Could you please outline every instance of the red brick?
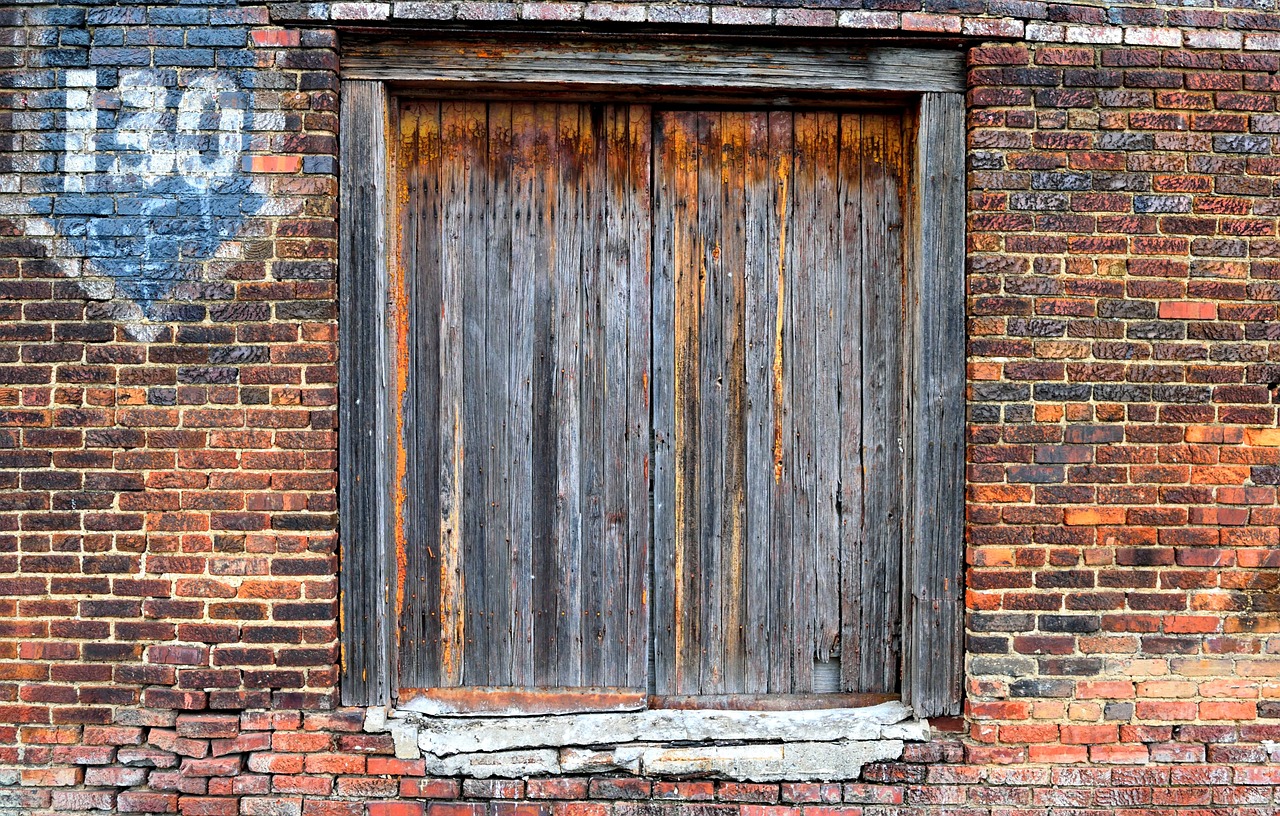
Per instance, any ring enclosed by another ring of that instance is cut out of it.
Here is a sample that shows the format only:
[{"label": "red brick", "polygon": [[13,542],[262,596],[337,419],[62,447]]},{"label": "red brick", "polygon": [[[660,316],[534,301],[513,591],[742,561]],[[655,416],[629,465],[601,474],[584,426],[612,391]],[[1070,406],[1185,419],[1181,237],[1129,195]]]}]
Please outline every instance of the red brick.
[{"label": "red brick", "polygon": [[178,813],[178,794],[126,791],[119,794],[117,798],[117,810],[122,813]]}]

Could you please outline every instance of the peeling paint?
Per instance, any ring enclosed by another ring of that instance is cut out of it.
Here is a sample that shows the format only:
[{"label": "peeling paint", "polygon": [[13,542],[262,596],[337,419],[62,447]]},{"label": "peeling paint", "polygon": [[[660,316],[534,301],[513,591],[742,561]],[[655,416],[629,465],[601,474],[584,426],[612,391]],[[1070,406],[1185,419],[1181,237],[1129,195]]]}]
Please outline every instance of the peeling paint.
[{"label": "peeling paint", "polygon": [[62,74],[66,110],[59,167],[60,184],[53,206],[54,229],[84,261],[82,276],[110,281],[110,287],[87,285],[87,297],[122,301],[120,315],[134,338],[148,341],[159,335],[159,321],[190,319],[181,307],[180,284],[204,279],[203,262],[218,255],[225,241],[236,237],[246,218],[261,209],[264,200],[244,162],[252,128],[251,99],[236,74],[218,69],[193,73],[151,68],[119,71],[90,69],[67,70]]}]

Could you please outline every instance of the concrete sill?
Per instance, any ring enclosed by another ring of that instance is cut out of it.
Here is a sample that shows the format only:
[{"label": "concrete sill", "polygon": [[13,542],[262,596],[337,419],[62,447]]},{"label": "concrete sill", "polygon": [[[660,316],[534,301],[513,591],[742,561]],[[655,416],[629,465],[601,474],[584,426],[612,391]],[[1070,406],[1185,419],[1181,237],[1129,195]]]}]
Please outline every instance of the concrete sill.
[{"label": "concrete sill", "polygon": [[670,709],[532,716],[441,716],[401,709],[369,708],[364,730],[392,733],[398,758],[425,760],[427,775],[514,778],[560,774],[625,773],[648,776],[711,777],[748,781],[832,781],[856,778],[866,762],[901,758],[905,741],[928,741],[928,721],[915,719],[909,706],[895,701],[866,707],[792,711],[761,711]]}]

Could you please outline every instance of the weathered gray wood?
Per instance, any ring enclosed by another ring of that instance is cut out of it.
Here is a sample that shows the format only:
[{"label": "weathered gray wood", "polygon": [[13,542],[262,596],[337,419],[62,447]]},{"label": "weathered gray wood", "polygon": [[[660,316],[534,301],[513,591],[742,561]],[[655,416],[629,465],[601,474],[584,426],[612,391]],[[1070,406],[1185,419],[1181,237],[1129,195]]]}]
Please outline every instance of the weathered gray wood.
[{"label": "weathered gray wood", "polygon": [[918,185],[914,201],[916,228],[910,284],[911,315],[910,402],[913,425],[910,452],[907,556],[908,572],[904,587],[907,699],[921,717],[959,713],[963,660],[961,631],[964,528],[964,416],[965,292],[964,269],[965,113],[961,94],[931,93],[921,99],[916,159]]},{"label": "weathered gray wood", "polygon": [[446,102],[441,107],[441,194],[442,198],[440,264],[441,270],[439,388],[441,406],[438,425],[440,457],[436,487],[439,497],[439,622],[440,657],[438,682],[442,685],[460,685],[463,679],[466,617],[463,550],[464,544],[465,470],[464,359],[464,296],[469,260],[468,230],[472,191],[466,156],[470,147],[467,134],[475,120],[468,103]]},{"label": "weathered gray wood", "polygon": [[815,279],[819,272],[814,240],[818,229],[815,195],[819,177],[830,168],[824,167],[818,139],[819,112],[796,112],[793,117],[794,147],[793,204],[797,226],[792,242],[793,252],[788,285],[790,291],[787,333],[790,337],[789,378],[791,394],[790,405],[793,433],[789,439],[792,449],[792,533],[791,560],[787,566],[792,580],[792,690],[800,693],[811,692],[815,630],[815,510],[816,470],[813,456],[820,442],[816,435],[815,419],[817,394],[816,377],[817,326],[814,321],[815,306]]},{"label": "weathered gray wood", "polygon": [[794,144],[793,115],[786,111],[774,111],[769,113],[769,155],[773,178],[770,219],[775,225],[770,250],[770,268],[777,271],[772,294],[774,310],[773,355],[771,378],[773,426],[772,451],[773,470],[770,519],[772,543],[770,555],[770,632],[769,691],[788,693],[794,690],[792,660],[796,642],[791,565],[793,560],[792,535],[794,466],[792,441],[794,436],[791,411],[792,345],[789,318],[794,291],[791,283],[795,264],[794,235],[805,227],[796,223],[793,204]]},{"label": "weathered gray wood", "polygon": [[[725,224],[734,214],[722,213],[722,132],[719,112],[696,113],[697,163],[697,266],[690,284],[698,306],[692,327],[696,334],[696,396],[697,426],[692,442],[696,447],[695,472],[685,475],[687,483],[695,484],[699,519],[696,536],[699,566],[693,593],[700,622],[700,666],[697,687],[700,692],[717,694],[726,690],[722,664],[724,635],[719,589],[725,578],[722,554],[724,535],[723,499],[727,409],[725,398],[725,364],[723,320],[725,266],[721,263]],[[677,404],[685,398],[677,391]]]},{"label": "weathered gray wood", "polygon": [[903,435],[902,378],[903,316],[900,185],[901,181],[901,130],[896,119],[877,113],[863,116],[862,138],[863,312],[863,462],[866,479],[863,499],[861,589],[863,599],[859,690],[881,690],[895,686],[899,674],[901,606],[898,599],[902,552],[902,455]]},{"label": "weathered gray wood", "polygon": [[387,145],[386,95],[381,82],[344,81],[341,87],[341,139],[339,295],[339,317],[346,329],[339,339],[339,503],[341,540],[342,670],[342,700],[347,705],[380,705],[389,701],[395,676],[393,657],[395,582],[391,501],[388,495],[392,487],[390,398],[384,373],[389,369],[388,271],[386,263]]},{"label": "weathered gray wood", "polygon": [[832,91],[964,92],[964,64],[962,52],[894,47],[872,48],[828,45],[745,48],[735,43],[616,40],[540,42],[504,42],[502,48],[493,48],[491,41],[427,42],[381,38],[374,40],[348,40],[343,47],[342,76],[352,78],[450,84],[499,83],[538,86],[572,85],[581,88],[612,88],[642,86],[719,90]]},{"label": "weathered gray wood", "polygon": [[556,667],[560,661],[556,631],[556,558],[554,548],[556,487],[558,464],[555,430],[558,421],[554,391],[555,363],[552,348],[554,322],[557,318],[554,307],[554,241],[557,224],[558,192],[556,109],[554,105],[542,104],[533,108],[533,162],[537,172],[536,209],[538,220],[534,234],[534,267],[527,272],[534,278],[534,319],[532,329],[532,402],[533,410],[532,447],[532,609],[534,641],[533,682],[535,686],[558,686]]},{"label": "weathered gray wood", "polygon": [[488,184],[485,239],[487,300],[485,318],[486,435],[484,496],[484,539],[485,611],[483,616],[488,650],[485,660],[487,686],[505,686],[511,683],[512,645],[512,573],[510,517],[512,498],[527,496],[512,491],[508,428],[516,409],[510,398],[512,280],[523,273],[512,268],[512,112],[510,104],[490,104],[487,123],[487,152]]},{"label": "weathered gray wood", "polygon": [[486,343],[489,324],[487,316],[491,277],[486,258],[491,243],[487,219],[493,193],[487,161],[487,106],[482,103],[460,104],[459,119],[450,123],[449,143],[456,151],[465,183],[459,253],[460,260],[462,341],[461,360],[463,485],[462,490],[462,573],[464,636],[460,685],[488,684],[488,617],[491,610],[489,594],[489,571],[497,566],[487,559],[489,545],[487,471],[490,450],[488,418],[490,399]]},{"label": "weathered gray wood", "polygon": [[650,463],[653,434],[651,427],[651,375],[652,369],[651,320],[651,199],[652,113],[648,107],[635,106],[615,109],[616,138],[611,144],[611,156],[625,154],[625,162],[611,163],[611,181],[628,193],[618,209],[625,214],[627,266],[626,395],[627,429],[626,468],[627,556],[626,583],[628,592],[616,594],[626,620],[624,649],[626,673],[619,686],[649,688],[650,617],[649,610],[651,591]]},{"label": "weathered gray wood", "polygon": [[507,377],[512,409],[508,418],[508,445],[511,476],[509,526],[511,577],[512,685],[528,687],[534,684],[534,615],[533,594],[534,554],[533,501],[533,391],[535,317],[534,310],[535,281],[540,273],[536,237],[542,229],[538,169],[534,162],[535,122],[532,104],[515,104],[512,111],[512,141],[513,145],[511,251],[511,359]]},{"label": "weathered gray wood", "polygon": [[620,620],[614,620],[614,602],[621,594],[618,565],[625,563],[622,493],[622,450],[626,443],[626,390],[622,385],[626,378],[625,335],[613,328],[612,313],[626,310],[616,305],[618,281],[626,279],[626,267],[620,263],[620,245],[624,239],[609,195],[611,162],[609,127],[613,119],[611,107],[597,106],[584,110],[581,127],[582,255],[582,408],[582,625],[582,682],[588,686],[617,686],[616,669],[621,667],[622,649],[614,647],[614,633],[620,631]]},{"label": "weathered gray wood", "polygon": [[850,271],[842,265],[838,239],[844,214],[838,207],[837,188],[841,170],[838,114],[820,112],[815,114],[816,135],[815,154],[819,159],[819,170],[814,181],[812,234],[813,240],[813,309],[815,376],[812,464],[814,474],[813,511],[814,602],[810,608],[814,631],[810,646],[812,659],[830,661],[840,635],[840,584],[838,486],[841,477],[840,434],[840,389],[857,390],[859,382],[842,382],[839,377],[840,349],[848,344],[838,319],[839,283]]},{"label": "weathered gray wood", "polygon": [[699,341],[701,262],[699,227],[698,168],[700,149],[696,112],[672,112],[662,116],[668,148],[675,157],[671,182],[675,216],[673,254],[675,305],[674,338],[675,447],[676,585],[676,671],[675,694],[699,691],[704,622],[699,601],[699,585],[702,571],[700,538],[701,510],[697,465],[700,451],[698,445],[700,375]]},{"label": "weathered gray wood", "polygon": [[746,264],[746,113],[741,111],[721,112],[721,175],[723,227],[720,239],[721,283],[723,294],[721,330],[724,345],[722,398],[724,406],[725,442],[723,448],[721,575],[718,604],[722,621],[722,644],[719,650],[725,687],[747,690],[745,644],[746,614],[746,568],[745,559],[746,515],[746,307],[747,293],[744,287],[744,268]]},{"label": "weathered gray wood", "polygon": [[653,168],[652,342],[653,490],[653,597],[651,638],[653,658],[653,688],[657,694],[674,694],[677,690],[677,646],[683,633],[679,616],[677,568],[684,563],[677,553],[677,538],[684,530],[678,519],[683,506],[676,485],[678,436],[675,401],[676,355],[676,234],[679,199],[676,146],[671,143],[675,134],[669,118],[655,113],[653,131]]},{"label": "weathered gray wood", "polygon": [[[400,677],[403,688],[437,684],[439,660],[439,552],[435,545],[439,538],[439,507],[434,478],[439,466],[439,364],[440,310],[408,308],[408,345],[410,357],[407,366],[403,448],[406,457],[404,503],[404,598],[401,613]],[[397,163],[405,203],[406,225],[402,239],[402,264],[406,303],[440,303],[440,194],[439,187],[440,107],[438,103],[404,105],[401,115],[402,148]]]},{"label": "weathered gray wood", "polygon": [[[427,554],[406,554],[407,572],[435,579],[406,591],[429,611],[402,625],[438,645],[436,654],[403,661],[420,685],[644,686],[649,636],[653,646],[653,687],[659,694],[810,693],[840,647],[844,690],[881,692],[898,688],[901,645],[903,482],[903,401],[903,127],[899,114],[664,111],[652,125],[647,107],[448,102],[419,105],[403,151],[420,153],[402,174],[410,205],[436,212],[404,225],[406,263],[437,268],[416,271],[410,338],[436,365],[414,367],[404,414],[424,430],[412,438],[441,446],[435,466],[406,478],[430,498],[405,500],[406,525],[422,524],[424,508],[439,525]],[[410,454],[424,464],[432,451]],[[648,516],[650,472],[654,515]]]},{"label": "weathered gray wood", "polygon": [[862,545],[863,468],[863,314],[862,291],[864,271],[863,232],[861,222],[861,115],[845,114],[840,119],[840,167],[837,208],[841,214],[839,256],[842,273],[837,284],[836,304],[839,311],[839,330],[842,341],[839,352],[839,445],[840,467],[839,491],[840,619],[840,683],[842,691],[860,688],[859,670],[863,648],[861,641],[863,594],[861,584]]},{"label": "weathered gray wood", "polygon": [[758,694],[768,692],[771,648],[770,612],[771,608],[772,496],[774,477],[774,405],[773,370],[776,327],[778,270],[776,261],[777,221],[771,217],[776,182],[769,144],[769,114],[762,112],[746,113],[744,216],[745,231],[744,260],[745,411],[744,468],[745,516],[744,569],[745,573],[744,686],[746,693]]}]

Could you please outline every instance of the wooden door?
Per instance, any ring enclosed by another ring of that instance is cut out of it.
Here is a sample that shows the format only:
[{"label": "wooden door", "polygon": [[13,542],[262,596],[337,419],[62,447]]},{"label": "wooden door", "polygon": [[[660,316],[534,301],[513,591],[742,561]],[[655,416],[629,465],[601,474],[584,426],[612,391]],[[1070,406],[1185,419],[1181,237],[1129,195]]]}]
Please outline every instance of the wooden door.
[{"label": "wooden door", "polygon": [[649,107],[558,103],[422,102],[402,106],[398,161],[402,254],[411,314],[404,412],[408,455],[404,479],[400,686],[649,687],[662,695],[897,690],[900,673],[902,502],[903,121],[898,114],[791,111],[652,111]]},{"label": "wooden door", "polygon": [[654,271],[655,594],[654,627],[656,686],[660,694],[801,693],[820,691],[895,692],[900,670],[902,511],[903,126],[898,114],[766,111],[671,111],[658,114],[655,122]]},{"label": "wooden door", "polygon": [[411,302],[409,372],[406,388],[407,463],[400,661],[402,686],[645,687],[648,649],[649,519],[649,388],[650,116],[648,108],[604,105],[429,102],[402,107],[398,166],[403,209],[403,256]]}]

